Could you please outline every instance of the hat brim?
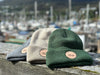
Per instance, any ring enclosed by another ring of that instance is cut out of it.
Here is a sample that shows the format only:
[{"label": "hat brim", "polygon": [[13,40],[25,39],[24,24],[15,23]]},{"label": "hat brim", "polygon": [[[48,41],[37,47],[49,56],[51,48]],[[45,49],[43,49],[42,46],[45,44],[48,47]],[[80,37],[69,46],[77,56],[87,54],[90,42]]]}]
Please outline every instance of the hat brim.
[{"label": "hat brim", "polygon": [[22,50],[27,47],[29,46],[31,38],[27,41],[21,46],[8,54],[7,55],[6,59],[9,61],[26,61],[26,53],[22,53]]},{"label": "hat brim", "polygon": [[41,49],[45,47],[39,47],[41,46],[33,45],[35,46],[30,46],[28,47],[27,56],[27,61],[32,64],[37,64],[38,63],[39,64],[46,63],[46,57],[41,56],[40,53]]},{"label": "hat brim", "polygon": [[[77,66],[90,65],[94,62],[93,61],[91,57],[88,53],[83,50],[68,49],[63,48],[62,50],[61,48],[55,49],[49,48],[49,49],[46,55],[46,65],[50,68],[59,68],[68,67]],[[66,56],[66,52],[68,52],[69,51],[74,52],[76,55],[77,56],[73,59],[71,59]]]}]

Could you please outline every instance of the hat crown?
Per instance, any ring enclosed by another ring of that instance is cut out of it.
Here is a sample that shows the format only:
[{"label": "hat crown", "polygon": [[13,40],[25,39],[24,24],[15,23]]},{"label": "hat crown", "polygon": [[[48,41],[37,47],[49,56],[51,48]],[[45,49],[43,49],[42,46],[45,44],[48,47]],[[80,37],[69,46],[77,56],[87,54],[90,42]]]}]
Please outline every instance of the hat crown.
[{"label": "hat crown", "polygon": [[[31,38],[32,40],[31,40],[30,45],[33,45],[33,44],[39,44],[40,46],[43,45],[43,43],[46,43],[47,45],[48,39],[51,33],[55,30],[55,28],[44,28],[44,29],[38,29],[37,31],[35,31],[32,36],[32,38]],[[41,44],[42,43],[42,44]]]},{"label": "hat crown", "polygon": [[51,35],[49,39],[49,47],[47,48],[63,48],[61,47],[66,48],[74,49],[78,49],[82,50],[83,49],[83,45],[81,40],[77,34],[69,30],[65,29],[58,29],[54,31]]}]

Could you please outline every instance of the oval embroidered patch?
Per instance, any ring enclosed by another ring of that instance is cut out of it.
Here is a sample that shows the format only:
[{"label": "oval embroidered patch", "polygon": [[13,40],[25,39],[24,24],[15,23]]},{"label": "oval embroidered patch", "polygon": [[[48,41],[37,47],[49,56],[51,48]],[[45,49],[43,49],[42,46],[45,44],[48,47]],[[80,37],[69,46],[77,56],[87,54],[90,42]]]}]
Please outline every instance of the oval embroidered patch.
[{"label": "oval embroidered patch", "polygon": [[27,48],[29,47],[27,47],[23,49],[22,52],[23,53],[27,53]]},{"label": "oval embroidered patch", "polygon": [[40,54],[41,56],[45,57],[46,55],[47,49],[41,49]]},{"label": "oval embroidered patch", "polygon": [[77,58],[76,57],[76,53],[71,51],[69,51],[65,53],[66,57],[67,57],[71,59]]}]

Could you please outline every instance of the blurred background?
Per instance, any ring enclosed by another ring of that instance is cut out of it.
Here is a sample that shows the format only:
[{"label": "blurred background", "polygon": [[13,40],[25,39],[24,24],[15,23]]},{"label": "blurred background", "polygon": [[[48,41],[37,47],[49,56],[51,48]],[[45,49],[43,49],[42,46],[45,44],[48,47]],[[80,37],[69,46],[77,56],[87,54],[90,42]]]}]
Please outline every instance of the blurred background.
[{"label": "blurred background", "polygon": [[29,39],[34,31],[40,28],[63,28],[71,30],[78,34],[79,36],[82,40],[84,46],[84,50],[89,52],[93,52],[100,53],[100,0],[0,0],[0,42],[8,43],[21,44],[22,44]]}]

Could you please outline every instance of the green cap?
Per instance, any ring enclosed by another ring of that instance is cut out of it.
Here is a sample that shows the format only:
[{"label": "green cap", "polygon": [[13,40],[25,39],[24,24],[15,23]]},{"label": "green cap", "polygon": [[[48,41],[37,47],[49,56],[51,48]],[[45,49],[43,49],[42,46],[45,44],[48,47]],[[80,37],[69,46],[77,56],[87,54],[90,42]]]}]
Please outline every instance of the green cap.
[{"label": "green cap", "polygon": [[91,57],[88,53],[83,50],[83,44],[81,40],[78,35],[70,30],[64,29],[58,29],[56,30],[50,35],[49,39],[48,52],[46,54],[46,65],[51,68],[59,68],[64,67],[79,66],[86,65],[90,65],[94,62],[93,61]]}]

